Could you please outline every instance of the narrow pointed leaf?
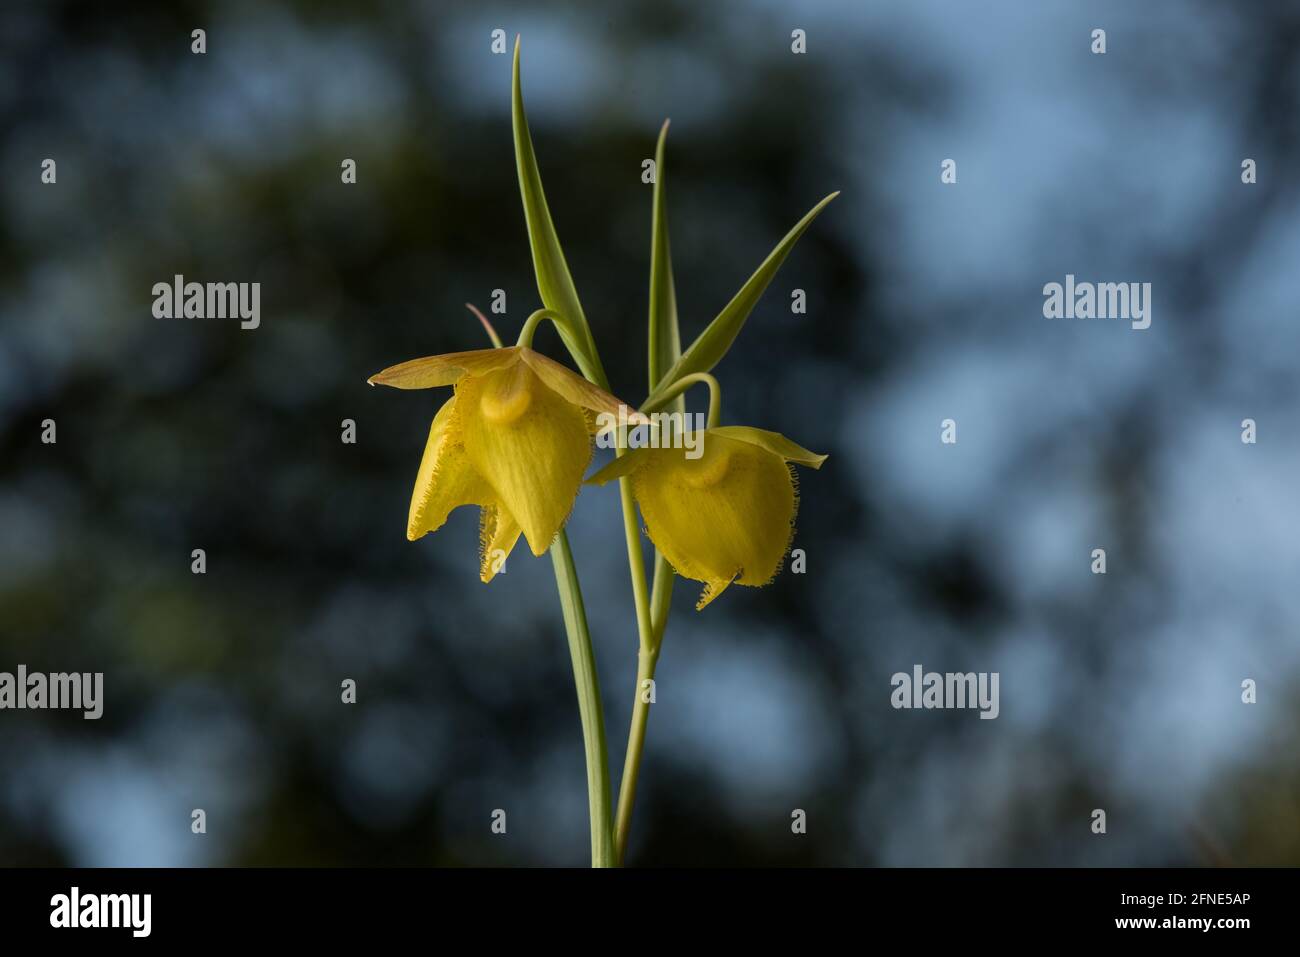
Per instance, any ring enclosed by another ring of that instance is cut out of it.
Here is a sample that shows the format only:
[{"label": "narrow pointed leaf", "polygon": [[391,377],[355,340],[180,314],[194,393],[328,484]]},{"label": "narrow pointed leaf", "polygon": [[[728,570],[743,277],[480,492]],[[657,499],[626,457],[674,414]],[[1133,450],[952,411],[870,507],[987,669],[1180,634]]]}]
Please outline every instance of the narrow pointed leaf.
[{"label": "narrow pointed leaf", "polygon": [[681,345],[671,259],[665,197],[665,145],[669,124],[666,120],[661,130],[656,148],[653,199],[649,301],[649,348],[648,357],[649,389],[653,390],[659,383],[663,376],[681,356]]},{"label": "narrow pointed leaf", "polygon": [[656,408],[661,401],[660,397],[673,382],[688,374],[710,371],[725,355],[760,297],[797,241],[815,218],[839,193],[829,195],[812,208],[785,236],[728,304],[691,345],[657,385],[642,408],[646,410]]},{"label": "narrow pointed leaf", "polygon": [[545,307],[559,313],[566,321],[556,324],[565,345],[585,375],[602,387],[607,387],[604,373],[548,208],[523,106],[520,75],[520,44],[517,38],[514,52],[512,102],[512,120],[517,169],[539,294]]}]

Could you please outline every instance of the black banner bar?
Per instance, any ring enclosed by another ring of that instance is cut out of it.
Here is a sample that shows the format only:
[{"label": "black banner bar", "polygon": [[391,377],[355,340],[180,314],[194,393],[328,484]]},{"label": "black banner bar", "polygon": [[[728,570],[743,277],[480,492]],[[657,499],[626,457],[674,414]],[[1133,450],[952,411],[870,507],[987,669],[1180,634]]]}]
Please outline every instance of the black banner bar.
[{"label": "black banner bar", "polygon": [[1298,872],[1289,869],[979,870],[901,870],[629,871],[541,870],[162,869],[18,870],[0,871],[0,922],[7,942],[75,936],[83,944],[144,940],[209,944],[282,940],[330,945],[402,938],[434,941],[526,939],[535,942],[588,941],[588,932],[652,935],[679,933],[773,940],[787,936],[844,932],[866,941],[921,933],[927,943],[948,939],[999,941],[1094,938],[1185,941],[1195,936],[1229,944],[1258,933],[1281,934],[1292,924]]}]

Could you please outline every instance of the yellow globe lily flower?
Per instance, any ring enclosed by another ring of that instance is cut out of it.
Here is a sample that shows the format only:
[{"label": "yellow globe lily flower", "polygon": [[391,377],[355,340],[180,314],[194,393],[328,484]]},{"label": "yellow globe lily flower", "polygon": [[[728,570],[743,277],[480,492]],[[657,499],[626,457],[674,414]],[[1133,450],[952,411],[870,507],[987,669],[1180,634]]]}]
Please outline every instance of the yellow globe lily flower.
[{"label": "yellow globe lily flower", "polygon": [[450,385],[456,389],[452,398],[440,408],[432,423],[410,503],[407,536],[412,541],[442,526],[453,509],[464,504],[481,508],[480,541],[480,580],[489,582],[522,533],[535,556],[545,552],[569,516],[590,459],[597,412],[616,414],[621,402],[562,365],[524,346],[448,354],[412,360],[383,370],[367,381],[402,389],[424,389]]},{"label": "yellow globe lily flower", "polygon": [[[792,540],[798,503],[795,474],[789,461],[818,468],[828,457],[810,452],[777,433],[753,428],[731,426],[709,428],[679,448],[639,448],[631,450],[587,479],[598,486],[627,475],[633,495],[639,505],[648,536],[679,575],[706,583],[696,608],[701,610],[733,583],[758,587],[769,583],[777,574]],[[686,451],[699,441],[700,457],[688,459]]]}]

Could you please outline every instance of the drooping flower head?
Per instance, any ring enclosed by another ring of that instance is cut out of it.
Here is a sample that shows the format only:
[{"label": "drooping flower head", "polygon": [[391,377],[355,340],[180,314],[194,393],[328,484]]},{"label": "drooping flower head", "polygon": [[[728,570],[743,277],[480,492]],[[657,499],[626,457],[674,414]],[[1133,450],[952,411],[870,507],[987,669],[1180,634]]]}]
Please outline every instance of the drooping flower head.
[{"label": "drooping flower head", "polygon": [[[764,586],[776,576],[792,539],[798,504],[795,477],[789,461],[818,468],[827,457],[806,450],[777,433],[753,428],[731,426],[710,428],[678,448],[635,448],[594,474],[587,482],[599,485],[627,475],[651,540],[679,575],[706,583],[696,609],[701,609],[733,583],[752,586]],[[694,446],[702,452],[696,459],[686,454]]]},{"label": "drooping flower head", "polygon": [[496,559],[508,555],[522,532],[534,555],[542,555],[568,518],[591,457],[596,412],[618,412],[620,401],[569,370],[524,345],[441,355],[413,360],[385,369],[367,381],[402,389],[423,389],[452,385],[456,392],[434,417],[413,491],[408,518],[407,538],[413,541],[442,526],[451,510],[462,505],[480,506],[481,580],[489,581],[501,565]]}]

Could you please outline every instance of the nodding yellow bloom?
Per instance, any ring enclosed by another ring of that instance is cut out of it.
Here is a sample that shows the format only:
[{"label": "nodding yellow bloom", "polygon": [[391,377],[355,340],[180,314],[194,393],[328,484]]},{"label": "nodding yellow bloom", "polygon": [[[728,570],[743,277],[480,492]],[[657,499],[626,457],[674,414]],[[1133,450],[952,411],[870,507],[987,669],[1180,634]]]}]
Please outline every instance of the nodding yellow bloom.
[{"label": "nodding yellow bloom", "polygon": [[701,610],[733,583],[758,587],[769,583],[779,570],[792,539],[798,502],[795,475],[789,461],[818,468],[827,457],[810,452],[777,433],[746,427],[714,427],[696,437],[702,454],[692,460],[685,453],[695,442],[685,441],[682,448],[640,448],[631,450],[588,479],[589,484],[601,484],[627,475],[651,540],[680,576],[706,583],[696,607]]},{"label": "nodding yellow bloom", "polygon": [[538,557],[548,548],[569,515],[591,457],[596,412],[618,413],[620,401],[564,367],[526,346],[454,353],[412,360],[386,369],[367,381],[403,389],[423,389],[452,385],[456,390],[433,419],[409,509],[407,536],[412,541],[442,526],[451,510],[464,504],[481,508],[480,543],[480,577],[485,583],[493,577],[521,534]]}]

